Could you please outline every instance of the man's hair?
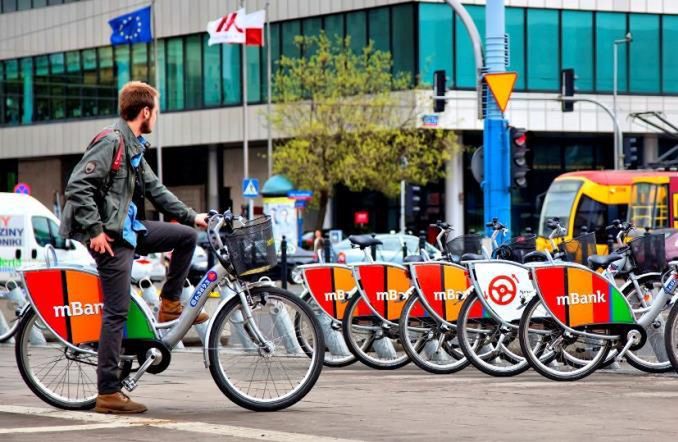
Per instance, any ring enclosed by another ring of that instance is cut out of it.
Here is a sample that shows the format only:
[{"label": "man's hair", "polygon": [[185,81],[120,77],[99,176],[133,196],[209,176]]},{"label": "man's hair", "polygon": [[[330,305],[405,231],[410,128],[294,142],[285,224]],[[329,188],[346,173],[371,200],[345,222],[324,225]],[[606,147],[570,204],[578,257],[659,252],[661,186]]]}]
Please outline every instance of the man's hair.
[{"label": "man's hair", "polygon": [[153,110],[155,103],[154,99],[159,96],[159,92],[153,87],[143,82],[137,81],[132,81],[125,84],[119,92],[119,115],[126,121],[131,121],[135,119],[144,107],[148,107]]}]

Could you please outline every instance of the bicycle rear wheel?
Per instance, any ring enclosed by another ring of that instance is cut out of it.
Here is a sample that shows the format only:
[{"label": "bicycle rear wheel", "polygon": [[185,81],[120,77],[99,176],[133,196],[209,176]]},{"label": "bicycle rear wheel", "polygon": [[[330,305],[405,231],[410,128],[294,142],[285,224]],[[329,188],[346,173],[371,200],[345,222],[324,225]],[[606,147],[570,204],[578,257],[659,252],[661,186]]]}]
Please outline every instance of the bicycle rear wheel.
[{"label": "bicycle rear wheel", "polygon": [[47,403],[55,407],[68,410],[87,410],[93,408],[98,394],[96,369],[97,365],[97,356],[87,352],[80,352],[64,345],[58,340],[45,342],[41,344],[34,344],[31,335],[37,331],[41,333],[46,332],[46,328],[33,310],[29,309],[22,317],[16,336],[15,352],[18,369],[24,381],[34,394]]},{"label": "bicycle rear wheel", "polygon": [[[519,340],[523,353],[531,366],[540,374],[550,379],[558,381],[575,381],[588,376],[598,369],[605,360],[611,347],[611,341],[602,337],[587,336],[571,333],[563,329],[545,309],[540,298],[535,296],[528,303],[521,318],[519,329]],[[587,333],[595,334],[594,330]]]},{"label": "bicycle rear wheel", "polygon": [[342,323],[342,331],[344,339],[350,350],[362,363],[372,368],[382,370],[390,370],[402,367],[411,362],[408,354],[404,351],[400,342],[399,329],[398,325],[392,325],[385,322],[371,313],[367,315],[361,315],[360,311],[369,311],[366,302],[357,292],[350,298]]},{"label": "bicycle rear wheel", "polygon": [[[252,319],[248,321],[239,296],[235,296],[219,311],[210,330],[209,349],[210,372],[216,384],[227,397],[239,406],[255,411],[274,411],[289,407],[299,401],[312,389],[321,372],[325,346],[319,324],[310,307],[295,295],[287,291],[272,286],[250,288],[253,303],[251,307]],[[311,352],[310,356],[302,349],[297,337],[297,332],[302,333]],[[255,326],[265,341],[260,343],[254,333]],[[297,331],[293,322],[298,316]]]},{"label": "bicycle rear wheel", "polygon": [[458,338],[456,329],[439,322],[431,316],[420,317],[411,315],[416,307],[422,307],[418,295],[411,295],[403,308],[400,320],[400,341],[411,360],[419,367],[426,371],[436,374],[450,374],[461,370],[468,366],[469,362],[460,350]]},{"label": "bicycle rear wheel", "polygon": [[12,282],[10,288],[0,285],[0,343],[4,343],[10,341],[14,336],[18,328],[20,317],[19,312],[27,302],[23,294],[20,295],[16,292],[9,291],[17,286]]}]

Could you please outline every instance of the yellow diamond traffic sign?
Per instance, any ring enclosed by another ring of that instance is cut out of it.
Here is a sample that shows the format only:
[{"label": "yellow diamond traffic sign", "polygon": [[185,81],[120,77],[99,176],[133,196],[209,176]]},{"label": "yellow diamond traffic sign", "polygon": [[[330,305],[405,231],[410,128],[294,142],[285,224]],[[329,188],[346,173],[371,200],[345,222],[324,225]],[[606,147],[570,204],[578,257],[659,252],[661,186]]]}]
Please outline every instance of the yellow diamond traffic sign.
[{"label": "yellow diamond traffic sign", "polygon": [[502,72],[500,73],[485,73],[484,78],[497,104],[503,113],[505,112],[517,78],[517,72]]}]

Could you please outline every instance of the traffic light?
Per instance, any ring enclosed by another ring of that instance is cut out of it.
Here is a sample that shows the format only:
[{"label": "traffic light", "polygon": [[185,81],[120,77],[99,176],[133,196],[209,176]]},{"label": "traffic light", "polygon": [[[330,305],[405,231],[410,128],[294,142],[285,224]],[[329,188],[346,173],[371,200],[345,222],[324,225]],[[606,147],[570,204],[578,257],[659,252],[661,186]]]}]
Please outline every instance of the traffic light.
[{"label": "traffic light", "polygon": [[[561,70],[561,97],[573,97],[575,90],[575,73],[574,69],[569,68]],[[570,101],[561,101],[561,108],[562,112],[574,112],[574,102]]]},{"label": "traffic light", "polygon": [[[444,97],[446,93],[446,70],[436,70],[433,75],[433,81],[434,85],[433,90],[434,97]],[[446,104],[446,100],[442,99],[434,99],[433,111],[437,113],[444,112]]]},{"label": "traffic light", "polygon": [[527,144],[527,138],[525,129],[520,128],[510,127],[511,164],[511,175],[513,185],[518,188],[526,188],[527,186],[526,174],[530,170],[528,166],[526,156],[528,151]]},{"label": "traffic light", "polygon": [[624,138],[623,148],[624,162],[624,167],[627,169],[636,169],[639,165],[639,139],[635,137]]},{"label": "traffic light", "polygon": [[408,184],[406,188],[406,213],[407,217],[411,220],[416,217],[421,213],[423,204],[421,186]]}]

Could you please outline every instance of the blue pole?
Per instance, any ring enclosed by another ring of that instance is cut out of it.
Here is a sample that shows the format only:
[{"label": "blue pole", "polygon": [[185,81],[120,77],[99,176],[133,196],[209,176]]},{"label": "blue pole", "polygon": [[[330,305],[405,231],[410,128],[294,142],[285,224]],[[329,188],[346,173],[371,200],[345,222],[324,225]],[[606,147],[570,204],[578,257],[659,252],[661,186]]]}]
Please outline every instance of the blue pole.
[{"label": "blue pole", "polygon": [[[511,226],[511,201],[510,152],[508,130],[508,123],[489,90],[486,97],[486,116],[484,122],[484,180],[483,184],[484,196],[484,213],[486,222],[496,217],[506,226]],[[485,65],[487,72],[506,72],[505,25],[505,13],[504,0],[487,0],[486,7],[486,24]],[[488,235],[492,233],[488,230]]]}]

